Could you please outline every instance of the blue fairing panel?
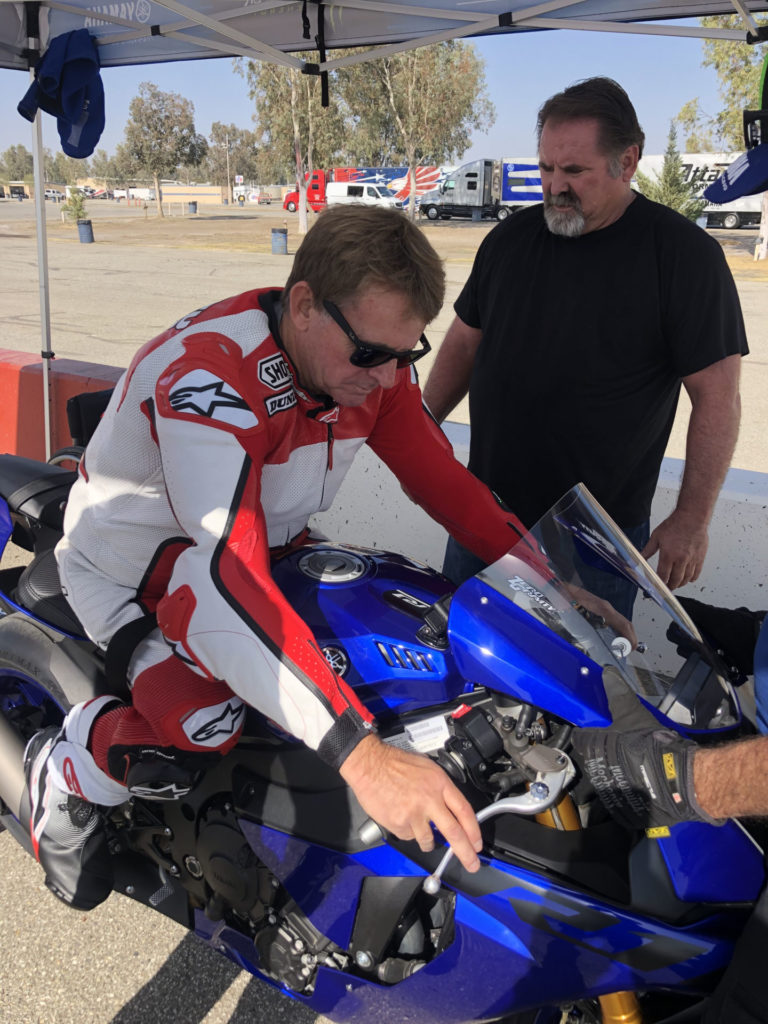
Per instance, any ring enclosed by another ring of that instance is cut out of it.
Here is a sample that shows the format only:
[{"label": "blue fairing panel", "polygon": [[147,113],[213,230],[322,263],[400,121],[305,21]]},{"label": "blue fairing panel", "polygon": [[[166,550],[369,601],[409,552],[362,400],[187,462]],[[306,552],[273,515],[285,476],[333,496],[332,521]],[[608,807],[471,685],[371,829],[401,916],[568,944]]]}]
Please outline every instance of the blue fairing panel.
[{"label": "blue fairing panel", "polygon": [[461,673],[467,679],[501,692],[560,716],[579,726],[606,726],[612,721],[602,681],[602,669],[584,654],[478,578],[472,578],[460,587],[452,600],[449,622],[451,648]]}]

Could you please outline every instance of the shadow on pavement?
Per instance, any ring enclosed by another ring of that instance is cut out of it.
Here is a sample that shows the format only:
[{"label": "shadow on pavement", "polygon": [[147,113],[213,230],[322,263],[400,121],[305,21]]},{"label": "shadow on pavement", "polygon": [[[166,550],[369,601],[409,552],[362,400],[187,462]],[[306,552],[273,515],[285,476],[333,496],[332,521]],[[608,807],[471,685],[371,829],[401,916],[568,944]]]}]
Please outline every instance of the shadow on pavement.
[{"label": "shadow on pavement", "polygon": [[[240,968],[212,950],[194,935],[188,934],[173,951],[159,970],[112,1019],[111,1024],[200,1024],[240,974]],[[316,1014],[254,978],[249,981],[233,1013],[228,1019],[228,1024],[278,1024],[281,1020],[287,1024],[312,1024],[318,1019]]]}]

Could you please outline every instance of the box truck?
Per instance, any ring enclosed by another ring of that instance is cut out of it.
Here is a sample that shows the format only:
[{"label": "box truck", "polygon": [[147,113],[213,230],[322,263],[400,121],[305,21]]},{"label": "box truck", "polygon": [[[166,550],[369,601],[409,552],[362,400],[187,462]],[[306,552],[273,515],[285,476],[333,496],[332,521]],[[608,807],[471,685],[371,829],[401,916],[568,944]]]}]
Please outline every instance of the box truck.
[{"label": "box truck", "polygon": [[431,220],[461,217],[504,219],[516,210],[543,201],[541,179],[537,158],[504,158],[500,160],[480,159],[464,164],[447,174],[438,189],[421,199],[421,211]]}]

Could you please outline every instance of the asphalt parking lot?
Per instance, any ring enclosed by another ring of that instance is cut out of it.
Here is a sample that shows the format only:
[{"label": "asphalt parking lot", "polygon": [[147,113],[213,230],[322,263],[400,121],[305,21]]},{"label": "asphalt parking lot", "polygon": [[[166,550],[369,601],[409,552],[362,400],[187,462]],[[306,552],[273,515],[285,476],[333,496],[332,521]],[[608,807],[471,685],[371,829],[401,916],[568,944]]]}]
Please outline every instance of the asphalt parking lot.
[{"label": "asphalt parking lot", "polygon": [[[90,914],[69,911],[45,890],[40,870],[5,833],[0,838],[0,1018],[3,1024],[304,1024],[326,1021],[233,966],[176,925],[117,894]],[[142,206],[99,200],[87,204],[95,235],[95,244],[80,244],[75,227],[62,222],[60,205],[46,202],[53,351],[62,356],[125,367],[138,347],[191,309],[247,288],[284,283],[298,242],[295,217],[275,207],[202,209],[197,218],[180,212],[162,222]],[[715,232],[727,252],[742,299],[752,354],[744,361],[742,433],[733,465],[768,473],[768,402],[768,267],[752,263],[756,231]],[[29,352],[40,352],[39,288],[32,202],[0,201],[0,241],[3,253],[0,287],[0,347]],[[452,318],[452,302],[468,276],[474,250],[492,225],[452,220],[424,227],[446,262],[449,298],[428,334],[436,349]],[[685,412],[683,408],[667,453],[684,456]],[[271,230],[285,225],[288,229],[288,255],[271,253]],[[463,403],[455,418],[466,423],[468,411]]]},{"label": "asphalt parking lot", "polygon": [[[175,215],[159,219],[150,207],[92,199],[86,204],[95,239],[94,244],[80,244],[75,226],[62,222],[60,204],[46,203],[52,347],[56,355],[124,367],[141,345],[190,310],[249,288],[284,284],[299,240],[297,215],[282,210],[279,206],[199,207],[199,216],[189,216],[178,203]],[[756,229],[710,232],[723,245],[739,289],[751,351],[742,366],[742,429],[732,465],[768,473],[768,402],[768,261],[753,262]],[[35,353],[41,351],[40,307],[33,203],[0,200],[0,239],[5,264],[0,279],[0,347]],[[468,276],[476,248],[494,223],[454,220],[423,223],[424,231],[445,261],[447,283],[446,304],[427,332],[435,352],[453,318],[452,304]],[[684,395],[666,454],[683,459],[689,404]],[[288,255],[272,254],[271,233],[274,228],[287,229]],[[468,405],[464,400],[451,417],[461,423],[468,423]],[[429,371],[431,355],[418,366],[423,379]]]}]

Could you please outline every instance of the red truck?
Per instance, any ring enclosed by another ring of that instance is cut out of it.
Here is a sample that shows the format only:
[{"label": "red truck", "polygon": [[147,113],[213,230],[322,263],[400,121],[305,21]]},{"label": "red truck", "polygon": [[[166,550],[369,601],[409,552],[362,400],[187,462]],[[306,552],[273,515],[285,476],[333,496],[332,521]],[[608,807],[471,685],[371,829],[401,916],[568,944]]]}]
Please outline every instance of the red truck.
[{"label": "red truck", "polygon": [[[351,174],[357,170],[354,168],[333,168],[327,171],[319,169],[307,176],[307,204],[317,213],[326,206],[326,184],[331,181],[346,181],[351,179]],[[285,194],[283,205],[284,209],[290,212],[294,212],[298,209],[299,197],[298,189]]]},{"label": "red truck", "polygon": [[[317,213],[327,205],[326,189],[329,182],[351,182],[391,190],[403,204],[407,205],[410,190],[409,181],[409,169],[405,167],[385,167],[371,168],[338,167],[325,170],[314,170],[307,178],[307,204]],[[416,198],[436,188],[441,178],[440,168],[418,166],[416,170]],[[298,209],[299,197],[298,189],[285,194],[283,205],[284,209],[293,213]]]}]

